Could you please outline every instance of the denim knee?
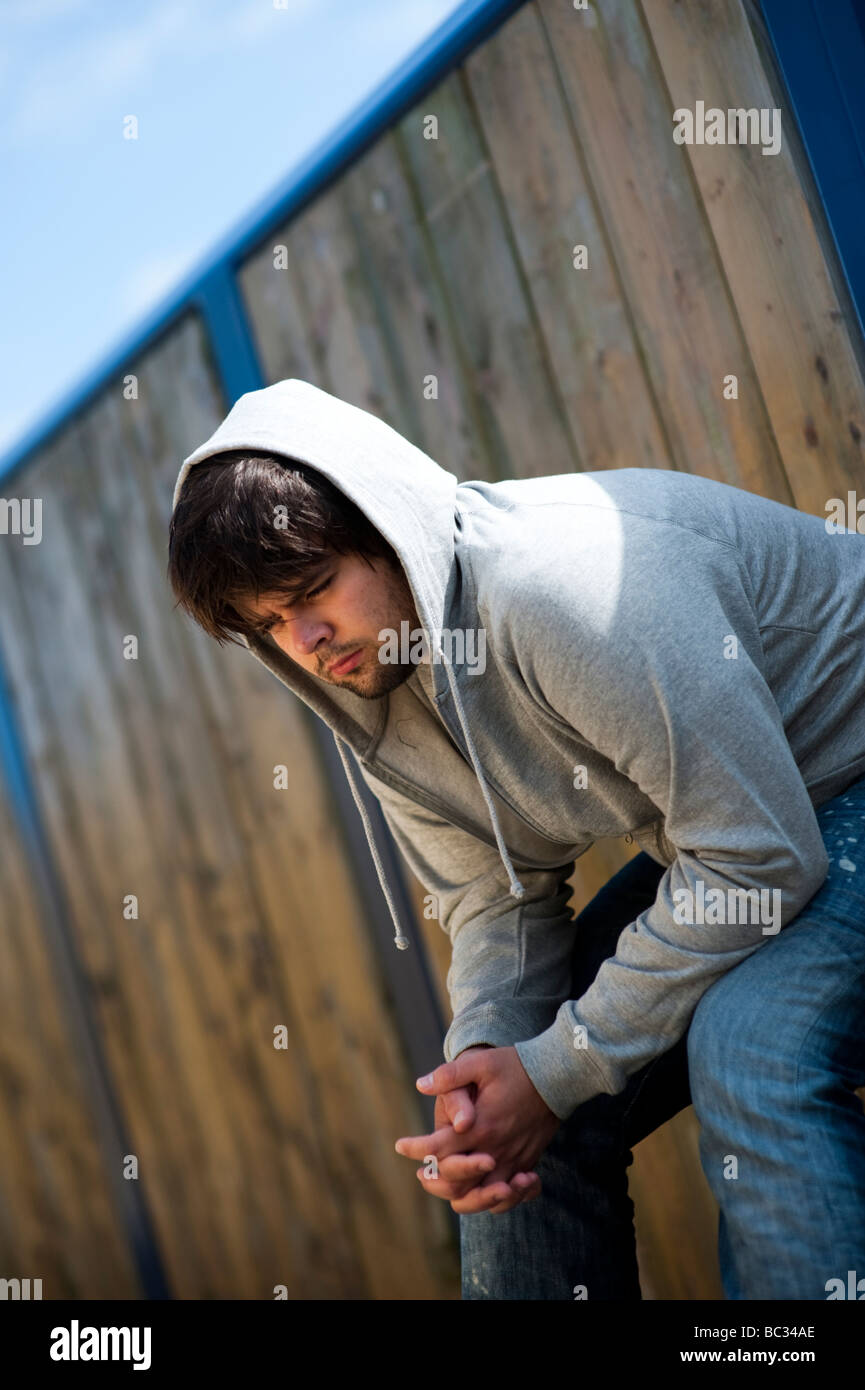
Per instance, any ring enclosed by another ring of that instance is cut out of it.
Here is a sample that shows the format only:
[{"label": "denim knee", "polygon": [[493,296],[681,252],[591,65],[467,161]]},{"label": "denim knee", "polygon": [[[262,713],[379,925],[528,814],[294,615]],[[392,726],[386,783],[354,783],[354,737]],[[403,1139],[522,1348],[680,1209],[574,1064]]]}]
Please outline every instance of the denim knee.
[{"label": "denim knee", "polygon": [[723,1120],[738,1131],[747,1116],[780,1117],[797,1107],[797,1067],[802,1045],[796,1029],[785,1030],[775,1005],[755,1003],[753,987],[744,987],[743,976],[735,977],[738,969],[748,972],[751,986],[754,981],[746,962],[715,981],[698,1002],[689,1027],[687,1044],[690,1090],[697,1116],[703,1124],[707,1119]]},{"label": "denim knee", "polygon": [[702,1097],[713,1092],[720,1092],[732,1098],[749,1073],[747,1053],[754,1047],[754,1033],[746,1043],[741,1031],[747,1026],[731,997],[729,974],[714,982],[700,999],[692,1016],[687,1035],[688,1070],[691,1095],[698,1114]]}]

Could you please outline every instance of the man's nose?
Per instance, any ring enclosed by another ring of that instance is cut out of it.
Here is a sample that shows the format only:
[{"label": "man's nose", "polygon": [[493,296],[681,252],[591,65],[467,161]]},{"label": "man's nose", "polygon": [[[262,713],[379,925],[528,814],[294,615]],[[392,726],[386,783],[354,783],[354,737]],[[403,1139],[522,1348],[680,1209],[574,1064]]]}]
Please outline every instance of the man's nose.
[{"label": "man's nose", "polygon": [[291,626],[289,630],[291,639],[296,649],[300,655],[307,656],[312,655],[323,639],[328,641],[332,631],[328,625],[321,622],[298,619]]}]

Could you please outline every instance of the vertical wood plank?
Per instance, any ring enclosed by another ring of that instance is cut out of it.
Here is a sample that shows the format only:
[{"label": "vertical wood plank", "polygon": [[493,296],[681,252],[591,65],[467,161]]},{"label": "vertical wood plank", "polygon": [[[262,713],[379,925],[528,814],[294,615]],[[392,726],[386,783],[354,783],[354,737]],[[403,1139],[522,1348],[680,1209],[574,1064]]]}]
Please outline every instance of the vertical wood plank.
[{"label": "vertical wood plank", "polygon": [[[465,371],[477,399],[486,445],[498,478],[565,473],[578,466],[577,450],[550,364],[520,260],[510,236],[508,221],[492,161],[476,124],[463,72],[459,69],[433,90],[395,129],[414,184],[442,284],[446,287]],[[435,129],[437,138],[424,138]]]},{"label": "vertical wood plank", "polygon": [[[624,296],[629,304],[676,467],[788,502],[791,496],[754,368],[685,154],[673,141],[670,102],[638,7],[629,0],[609,0],[579,12],[554,0],[537,0],[590,178],[603,213]],[[732,372],[738,377],[739,401],[723,399],[724,378]]]},{"label": "vertical wood plank", "polygon": [[694,110],[699,99],[707,109],[752,109],[780,112],[781,150],[768,156],[754,144],[689,144],[680,146],[689,161],[759,383],[795,503],[800,509],[826,517],[826,501],[865,484],[865,387],[844,317],[832,284],[823,248],[828,245],[828,231],[815,226],[805,197],[801,173],[804,163],[793,112],[774,89],[758,52],[741,0],[708,10],[664,0],[644,0],[642,5],[672,107]]},{"label": "vertical wood plank", "polygon": [[[502,193],[505,211],[537,313],[548,360],[568,416],[582,470],[643,466],[669,468],[669,448],[634,334],[627,301],[623,296],[607,241],[602,208],[597,207],[555,71],[546,34],[534,5],[525,5],[489,41],[469,57],[465,66],[473,103]],[[574,247],[586,246],[587,269],[574,267]]]},{"label": "vertical wood plank", "polygon": [[[0,921],[0,1082],[0,1243],[4,1278],[41,1279],[43,1300],[87,1297],[133,1299],[141,1296],[137,1276],[103,1169],[104,1156],[99,1147],[96,1126],[66,1017],[66,1003],[47,941],[25,851],[4,785],[0,782],[0,881],[4,885]],[[5,601],[0,607],[0,642],[4,642],[14,591],[8,564],[8,545],[0,546],[0,583]]]}]

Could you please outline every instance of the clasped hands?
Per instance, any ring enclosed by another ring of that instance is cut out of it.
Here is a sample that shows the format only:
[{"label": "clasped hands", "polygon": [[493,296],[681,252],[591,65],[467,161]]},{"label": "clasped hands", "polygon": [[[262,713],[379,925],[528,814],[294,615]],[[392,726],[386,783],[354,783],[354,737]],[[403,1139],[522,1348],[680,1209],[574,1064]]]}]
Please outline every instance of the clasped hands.
[{"label": "clasped hands", "polygon": [[540,1194],[541,1183],[534,1167],[561,1122],[539,1094],[524,1069],[515,1048],[480,1046],[468,1049],[417,1082],[419,1090],[436,1096],[433,1134],[398,1139],[395,1151],[419,1162],[434,1156],[438,1175],[428,1177],[422,1167],[416,1173],[425,1192],[449,1201],[453,1210],[461,1215],[487,1211],[500,1215],[525,1200],[532,1200]]}]

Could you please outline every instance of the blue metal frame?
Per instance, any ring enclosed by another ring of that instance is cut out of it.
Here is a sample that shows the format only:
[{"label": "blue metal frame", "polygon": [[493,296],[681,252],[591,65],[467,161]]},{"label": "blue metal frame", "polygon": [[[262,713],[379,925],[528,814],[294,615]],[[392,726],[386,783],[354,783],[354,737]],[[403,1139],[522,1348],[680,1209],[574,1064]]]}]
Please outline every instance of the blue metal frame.
[{"label": "blue metal frame", "polygon": [[865,0],[761,0],[761,9],[791,101],[851,295],[860,333],[865,341]]}]

